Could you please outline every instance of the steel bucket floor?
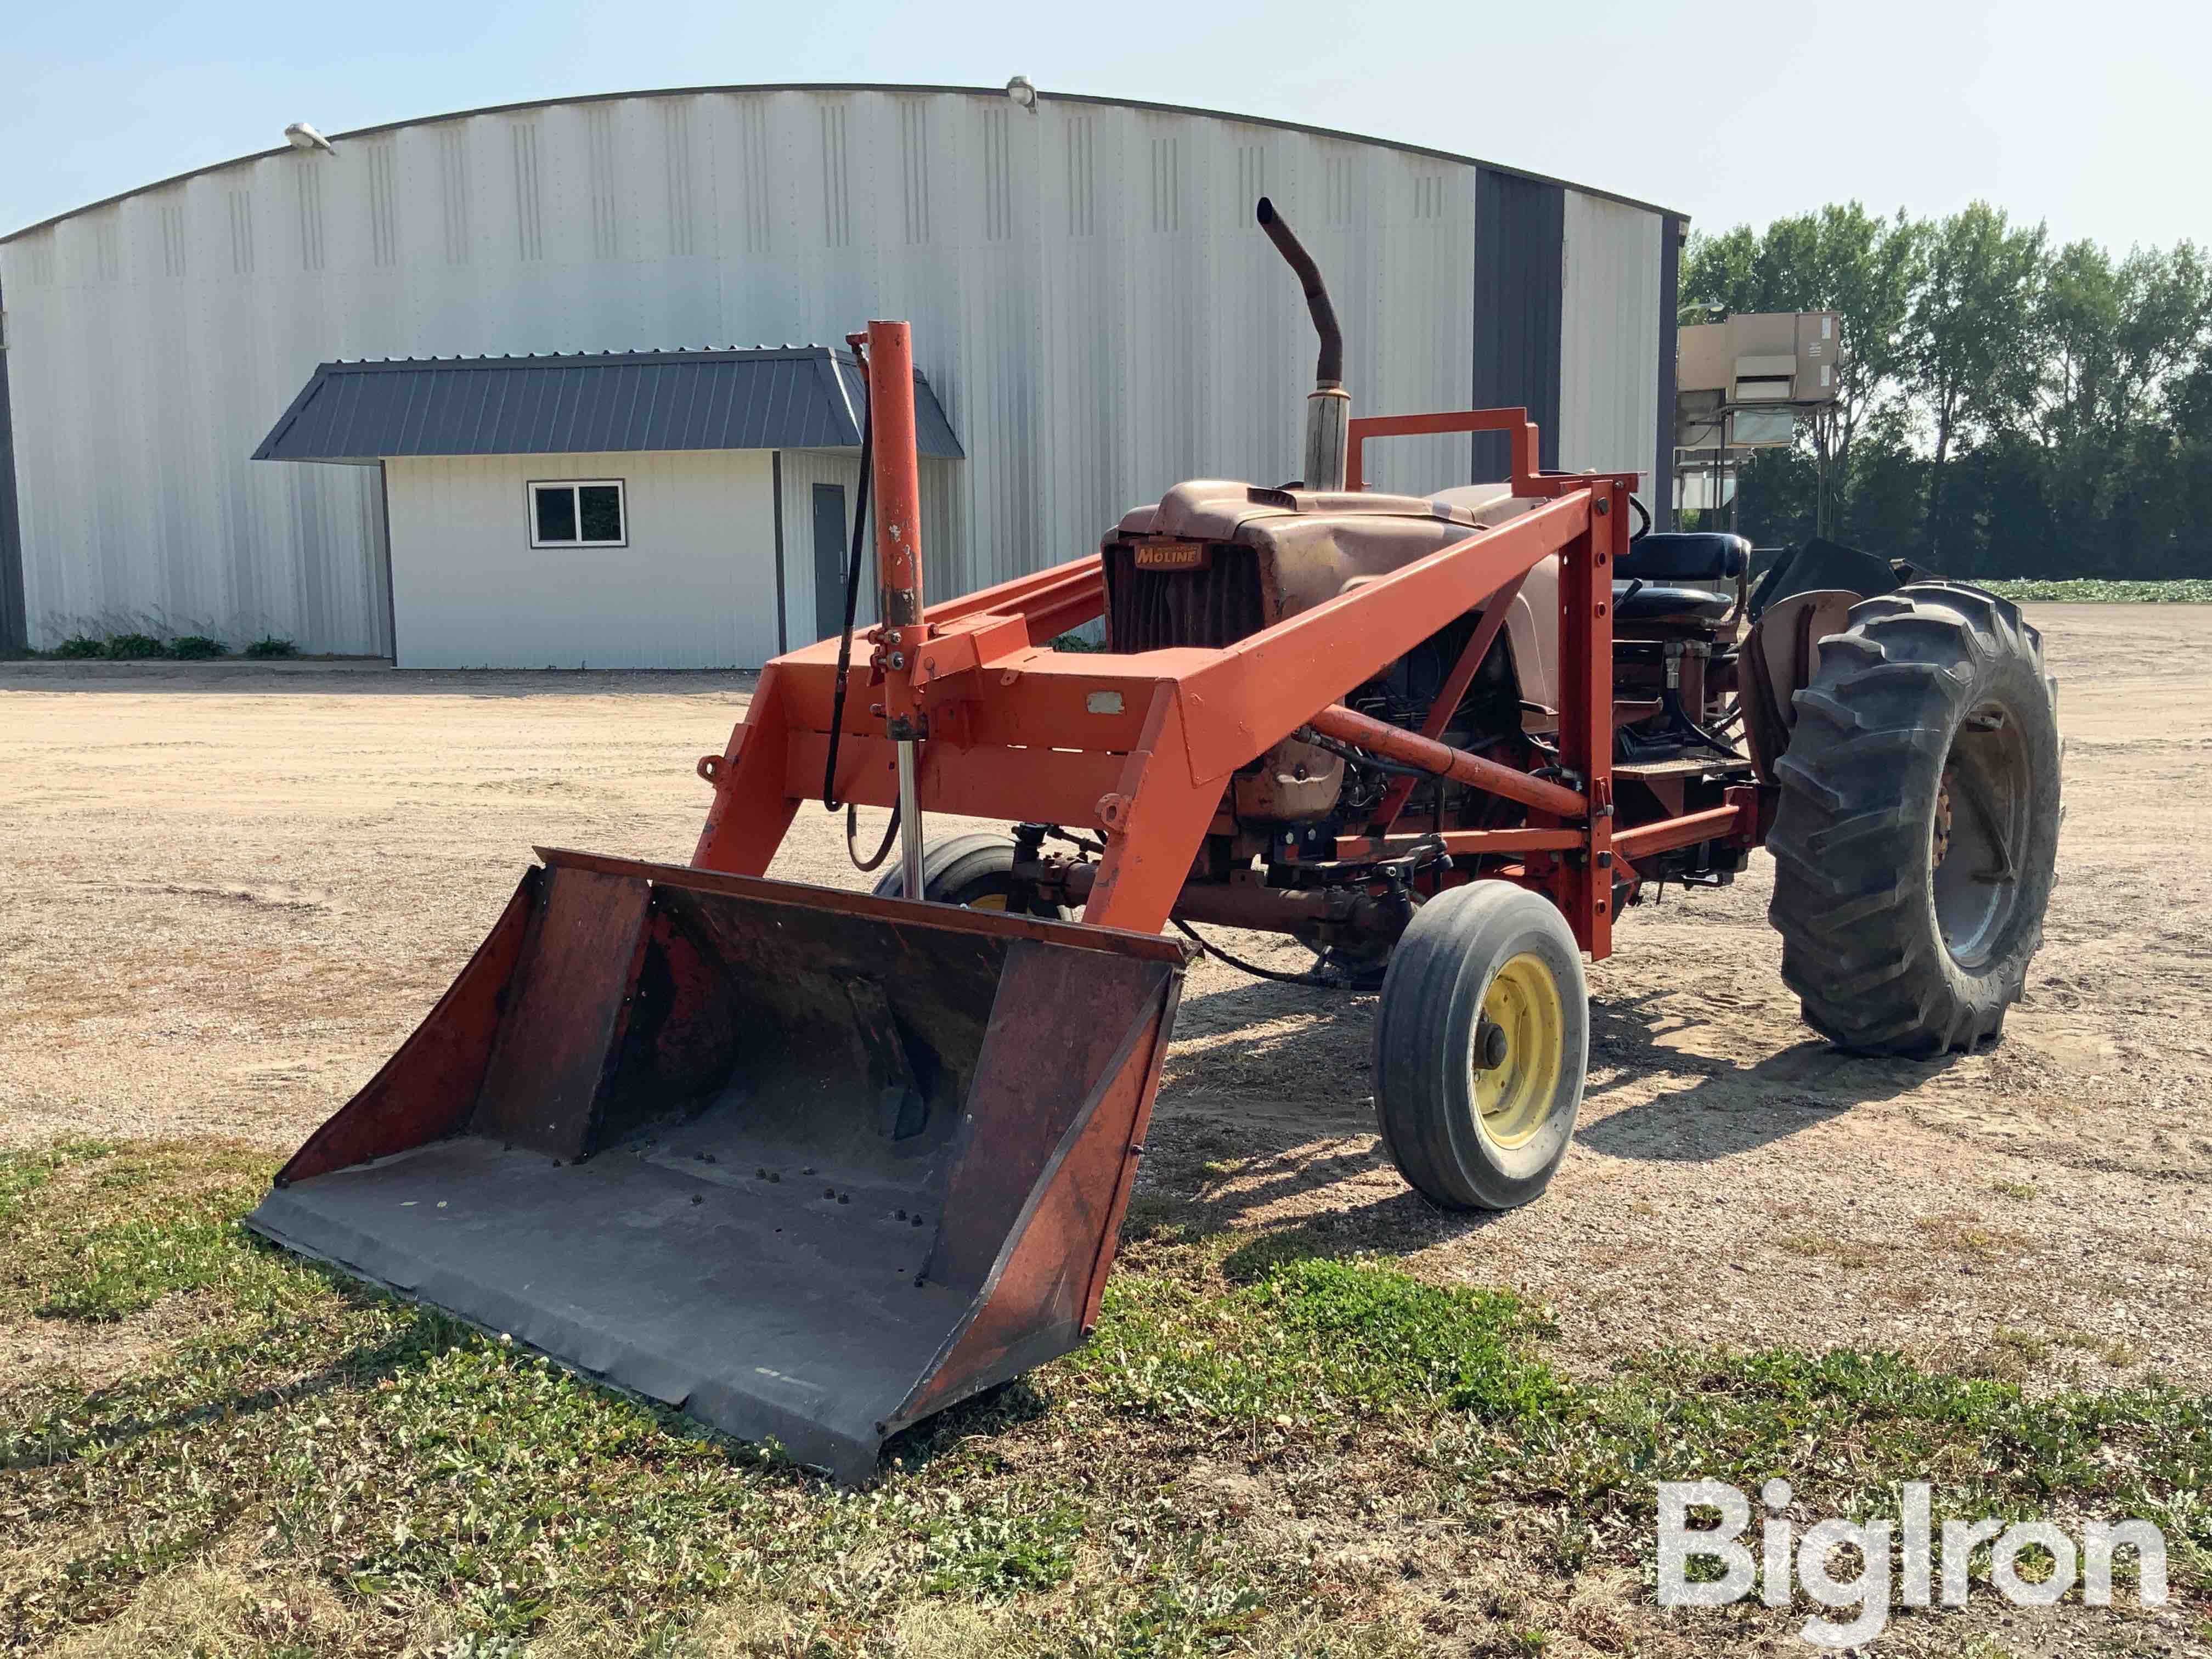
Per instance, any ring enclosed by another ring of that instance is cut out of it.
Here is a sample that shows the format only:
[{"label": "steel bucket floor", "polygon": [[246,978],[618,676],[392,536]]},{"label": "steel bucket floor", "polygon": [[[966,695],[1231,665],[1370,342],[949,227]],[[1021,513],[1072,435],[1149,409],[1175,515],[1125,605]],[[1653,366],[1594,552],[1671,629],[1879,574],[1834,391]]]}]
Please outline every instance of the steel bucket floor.
[{"label": "steel bucket floor", "polygon": [[960,1322],[972,1296],[944,1285],[915,1284],[936,1231],[888,1194],[840,1188],[833,1176],[793,1173],[773,1183],[756,1175],[761,1148],[747,1144],[738,1108],[720,1108],[676,1133],[568,1164],[475,1136],[445,1141],[273,1193],[253,1218],[256,1229],[289,1248],[325,1259],[551,1354],[585,1373],[684,1411],[737,1436],[780,1441],[795,1457],[854,1479],[872,1469],[884,1429]]}]

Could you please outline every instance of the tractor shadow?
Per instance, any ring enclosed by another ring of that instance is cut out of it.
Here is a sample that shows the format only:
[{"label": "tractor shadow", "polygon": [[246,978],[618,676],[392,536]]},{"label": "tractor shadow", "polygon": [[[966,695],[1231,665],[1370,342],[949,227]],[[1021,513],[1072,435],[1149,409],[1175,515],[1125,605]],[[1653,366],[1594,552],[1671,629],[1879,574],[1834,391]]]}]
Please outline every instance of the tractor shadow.
[{"label": "tractor shadow", "polygon": [[[1480,1232],[1502,1217],[1444,1210],[1405,1186],[1376,1134],[1368,1056],[1376,1000],[1255,983],[1212,992],[1200,1000],[1209,1048],[1171,1069],[1159,1101],[1142,1188],[1130,1211],[1126,1247],[1194,1243],[1234,1230],[1254,1236],[1224,1261],[1233,1278],[1301,1255],[1415,1252]],[[1577,1146],[1607,1158],[1673,1164],[1711,1162],[1775,1145],[1863,1106],[1911,1094],[1960,1060],[1913,1060],[1850,1057],[1814,1036],[1745,1061],[1685,1050],[1684,1033],[1700,1022],[1685,1018],[1680,999],[1656,991],[1591,1003],[1590,1069],[1602,1079],[1586,1094]]]},{"label": "tractor shadow", "polygon": [[[1865,1106],[1909,1096],[1951,1069],[1963,1056],[1951,1054],[1929,1060],[1849,1055],[1808,1030],[1787,1046],[1746,1061],[1686,1050],[1672,1040],[1704,1022],[1685,1019],[1679,999],[1670,999],[1663,1014],[1656,1008],[1661,992],[1592,1004],[1590,1068],[1616,1074],[1586,1094],[1577,1143],[1608,1157],[1675,1163],[1704,1163],[1763,1149]],[[1611,1098],[1624,1093],[1639,1097],[1614,1107]]]},{"label": "tractor shadow", "polygon": [[[412,1317],[383,1339],[356,1346],[318,1368],[283,1382],[212,1395],[162,1410],[165,1395],[144,1377],[131,1377],[89,1390],[71,1416],[93,1421],[36,1443],[21,1442],[16,1455],[41,1466],[69,1462],[147,1437],[234,1422],[272,1411],[292,1409],[323,1395],[356,1391],[429,1364],[441,1355],[471,1343],[477,1334],[461,1322],[428,1309],[416,1309]],[[398,1298],[320,1261],[295,1261],[299,1271],[322,1280],[348,1313],[393,1305]],[[266,1332],[203,1339],[192,1345],[203,1361],[215,1366],[252,1364],[269,1340]],[[275,1253],[279,1248],[257,1237],[246,1241],[246,1249]],[[99,1420],[111,1405],[124,1407],[115,1416]]]}]

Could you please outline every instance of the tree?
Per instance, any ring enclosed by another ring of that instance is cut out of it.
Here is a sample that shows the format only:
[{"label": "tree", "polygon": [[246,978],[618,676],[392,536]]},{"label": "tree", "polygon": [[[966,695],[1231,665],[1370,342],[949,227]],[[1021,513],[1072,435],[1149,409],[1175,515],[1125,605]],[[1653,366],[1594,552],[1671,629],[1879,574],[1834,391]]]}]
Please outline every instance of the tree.
[{"label": "tree", "polygon": [[2004,211],[1978,201],[1936,226],[1928,240],[1923,267],[1907,324],[1908,348],[1934,435],[1928,490],[1927,518],[1929,556],[1939,559],[1945,532],[1944,471],[1962,434],[1975,426],[1995,430],[2031,406],[2036,389],[2035,323],[2046,238],[2043,227],[2014,231]]},{"label": "tree", "polygon": [[1892,221],[1876,220],[1857,201],[1822,210],[1816,252],[1820,307],[1841,313],[1844,347],[1838,398],[1811,423],[1821,495],[1815,516],[1824,529],[1835,523],[1828,504],[1839,481],[1848,478],[1853,442],[1872,414],[1898,395],[1907,356],[1905,335],[1914,285],[1921,268],[1924,229],[1899,211]]},{"label": "tree", "polygon": [[2052,249],[2039,228],[2019,228],[1984,203],[1940,222],[1874,216],[1852,203],[1692,240],[1682,271],[1684,300],[1736,311],[1835,309],[1843,314],[1845,350],[1837,403],[1805,424],[1792,451],[1765,451],[1743,468],[1740,507],[1746,531],[1768,544],[1822,532],[1959,575],[2212,575],[2212,271],[2194,244],[2113,255],[2086,240]]},{"label": "tree", "polygon": [[2185,241],[2170,252],[2134,250],[2118,265],[2094,244],[2081,240],[2060,249],[2049,264],[2039,298],[2039,325],[2046,351],[2042,421],[2046,441],[2056,443],[2097,434],[2118,441],[2139,421],[2163,414],[2161,400],[2194,362],[2212,316],[2212,279],[2193,245]]},{"label": "tree", "polygon": [[2051,261],[2040,295],[2040,330],[2049,354],[2044,377],[2044,405],[2038,422],[2046,447],[2055,448],[2098,425],[2101,389],[2112,377],[2120,313],[2119,290],[2109,256],[2094,244],[2079,240],[2061,248]]},{"label": "tree", "polygon": [[1755,312],[1765,309],[1765,295],[1754,270],[1763,240],[1746,224],[1718,235],[1693,231],[1685,250],[1679,280],[1680,301],[1684,307],[1717,305],[1729,312]]},{"label": "tree", "polygon": [[2107,418],[2117,433],[2140,417],[2162,411],[2161,402],[2180,375],[2201,358],[2207,348],[2206,332],[2212,325],[2212,277],[2194,245],[2185,240],[2170,252],[2132,250],[2115,275],[2120,297],[2120,315],[2115,343],[2113,379]]}]

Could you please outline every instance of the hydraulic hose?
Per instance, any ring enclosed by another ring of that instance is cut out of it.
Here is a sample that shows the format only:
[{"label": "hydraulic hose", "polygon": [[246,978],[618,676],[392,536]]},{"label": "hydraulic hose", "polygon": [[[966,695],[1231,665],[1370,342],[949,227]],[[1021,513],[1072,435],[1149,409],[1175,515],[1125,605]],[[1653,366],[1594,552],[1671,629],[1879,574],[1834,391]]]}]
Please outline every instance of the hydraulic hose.
[{"label": "hydraulic hose", "polygon": [[1295,975],[1263,968],[1243,960],[1218,947],[1179,918],[1171,918],[1171,924],[1193,941],[1201,951],[1250,976],[1272,982],[1314,988],[1336,988],[1332,981],[1314,970]]},{"label": "hydraulic hose", "polygon": [[898,835],[902,816],[896,803],[880,846],[872,856],[863,860],[857,848],[857,809],[853,804],[836,801],[834,783],[841,742],[842,714],[846,699],[869,504],[872,444],[872,408],[867,398],[866,376],[863,373],[860,471],[851,544],[845,575],[842,623],[823,791],[823,807],[833,812],[842,804],[846,812],[846,839],[849,859],[862,873],[873,871],[884,863]]},{"label": "hydraulic hose", "polygon": [[823,790],[824,809],[834,811],[842,804],[836,799],[835,777],[842,733],[842,717],[845,704],[869,503],[872,442],[872,410],[867,398],[866,374],[861,374],[863,400],[858,484],[849,555],[845,574],[842,622]]}]

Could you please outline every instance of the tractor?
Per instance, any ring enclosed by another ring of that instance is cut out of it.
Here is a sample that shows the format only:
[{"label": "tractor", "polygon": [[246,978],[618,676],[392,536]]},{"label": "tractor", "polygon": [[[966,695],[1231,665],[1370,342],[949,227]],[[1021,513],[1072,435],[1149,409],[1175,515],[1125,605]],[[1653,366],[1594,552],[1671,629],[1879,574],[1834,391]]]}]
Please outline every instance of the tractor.
[{"label": "tractor", "polygon": [[[1381,1140],[1410,1185],[1446,1210],[1504,1210],[1539,1198],[1568,1152],[1582,1098],[1590,1022],[1583,963],[1609,955],[1624,913],[1664,891],[1729,885],[1761,844],[1772,852],[1784,975],[1814,1030],[1847,1053],[1933,1057],[1996,1040],[2039,943],[2057,850],[2060,738],[2037,632],[2000,597],[1820,542],[1753,573],[1751,545],[1732,534],[1656,531],[1629,474],[1545,471],[1522,409],[1354,417],[1326,283],[1290,228],[1263,198],[1256,217],[1302,284],[1320,343],[1297,480],[1189,480],[1121,517],[1092,555],[934,605],[923,593],[910,330],[882,321],[850,337],[870,391],[842,633],[771,662],[725,747],[697,763],[714,799],[689,866],[541,848],[483,945],[408,1043],[286,1164],[249,1224],[270,1238],[535,1346],[563,1364],[857,1481],[898,1431],[1079,1345],[1094,1327],[1192,953],[1373,1005],[1374,1096]],[[768,878],[795,814],[814,800],[892,808],[872,895]],[[1504,434],[1508,477],[1405,496],[1364,487],[1370,444],[1443,432]],[[1251,969],[1202,929],[1279,932],[1312,955],[1300,973]],[[855,638],[872,491],[878,622]],[[1008,832],[928,837],[930,813],[997,819]],[[1089,628],[1103,650],[1054,648]]]}]

